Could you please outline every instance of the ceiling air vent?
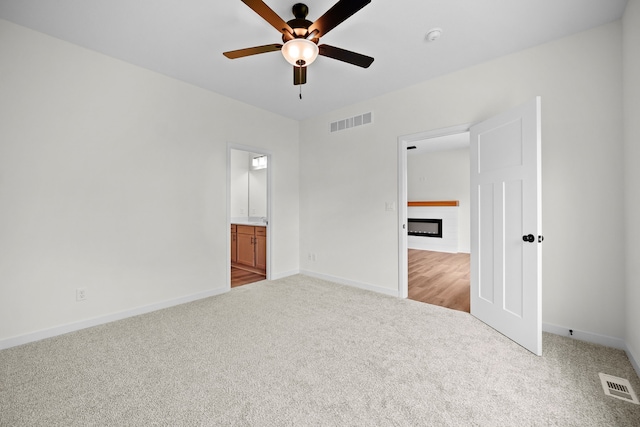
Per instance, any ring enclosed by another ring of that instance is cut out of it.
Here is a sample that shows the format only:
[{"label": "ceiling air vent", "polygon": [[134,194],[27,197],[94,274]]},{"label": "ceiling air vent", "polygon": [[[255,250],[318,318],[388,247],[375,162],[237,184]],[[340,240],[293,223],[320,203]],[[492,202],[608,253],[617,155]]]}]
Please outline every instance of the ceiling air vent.
[{"label": "ceiling air vent", "polygon": [[330,131],[331,133],[340,131],[364,125],[371,124],[373,120],[372,112],[368,112],[363,114],[329,123],[330,125]]},{"label": "ceiling air vent", "polygon": [[639,404],[638,399],[633,390],[629,381],[625,379],[601,373],[599,373],[603,389],[606,395],[637,404]]}]

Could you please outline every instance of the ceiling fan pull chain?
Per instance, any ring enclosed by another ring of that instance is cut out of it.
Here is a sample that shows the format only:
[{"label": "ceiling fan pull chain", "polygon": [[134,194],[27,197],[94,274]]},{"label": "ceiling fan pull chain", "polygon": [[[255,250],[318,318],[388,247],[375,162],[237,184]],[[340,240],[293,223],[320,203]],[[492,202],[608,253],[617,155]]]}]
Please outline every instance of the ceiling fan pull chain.
[{"label": "ceiling fan pull chain", "polygon": [[[299,99],[302,100],[302,88],[303,78],[302,74],[303,72],[302,63],[300,63],[298,69],[299,77],[300,81],[299,88]],[[306,77],[305,80],[306,82]]]}]

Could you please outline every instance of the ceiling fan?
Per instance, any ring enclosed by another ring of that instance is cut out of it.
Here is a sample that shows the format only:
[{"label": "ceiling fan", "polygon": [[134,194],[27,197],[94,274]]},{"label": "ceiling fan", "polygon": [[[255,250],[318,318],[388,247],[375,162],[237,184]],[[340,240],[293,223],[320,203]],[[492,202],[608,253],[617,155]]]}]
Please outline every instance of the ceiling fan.
[{"label": "ceiling fan", "polygon": [[241,0],[282,34],[282,40],[284,44],[271,44],[236,50],[222,53],[228,58],[232,59],[281,50],[286,60],[294,66],[294,85],[301,85],[306,83],[307,77],[307,67],[320,55],[365,68],[369,67],[375,58],[325,44],[318,45],[319,39],[331,30],[371,2],[371,0],[340,0],[323,15],[314,22],[307,20],[308,8],[305,4],[297,3],[291,8],[295,18],[286,22],[281,18],[261,0]]}]

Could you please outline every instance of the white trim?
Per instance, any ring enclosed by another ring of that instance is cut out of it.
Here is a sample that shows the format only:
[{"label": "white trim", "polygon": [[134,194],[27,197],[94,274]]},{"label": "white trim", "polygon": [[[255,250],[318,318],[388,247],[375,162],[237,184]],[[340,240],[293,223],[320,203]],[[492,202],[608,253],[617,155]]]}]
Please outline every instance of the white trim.
[{"label": "white trim", "polygon": [[332,282],[357,288],[375,292],[383,294],[390,296],[397,297],[397,289],[392,289],[384,288],[364,283],[341,278],[333,276],[327,275],[305,270],[301,270],[300,274]]},{"label": "white trim", "polygon": [[270,280],[276,280],[292,276],[299,274],[301,274],[299,270],[295,270],[291,271],[279,273],[276,273],[272,274],[272,276]]},{"label": "white trim", "polygon": [[399,261],[398,273],[399,271],[397,296],[404,299],[408,298],[408,244],[407,225],[408,211],[407,202],[408,198],[407,193],[407,151],[408,141],[399,136],[398,141],[398,229],[399,253],[398,257]]},{"label": "white trim", "polygon": [[2,340],[0,340],[0,350],[61,335],[127,318],[179,305],[222,294],[228,291],[227,287],[223,287],[174,299],[102,316],[62,325]]},{"label": "white trim", "polygon": [[408,298],[408,266],[407,251],[408,251],[406,230],[407,208],[407,147],[409,143],[415,143],[419,141],[452,135],[468,132],[472,124],[467,123],[465,124],[443,128],[412,134],[399,136],[397,139],[398,143],[398,236],[398,252],[399,272],[397,296],[401,298]]},{"label": "white trim", "polygon": [[546,323],[542,323],[542,331],[575,339],[605,346],[624,350],[628,352],[626,344],[624,340],[620,338],[611,337],[590,332],[573,329],[573,334],[570,333],[571,328],[564,327]]},{"label": "white trim", "polygon": [[611,337],[599,334],[573,329],[573,335],[569,332],[571,328],[563,327],[546,323],[542,323],[542,331],[578,340],[624,350],[631,364],[640,378],[640,358],[637,357],[623,339],[619,338]]},{"label": "white trim", "polygon": [[640,376],[640,360],[637,356],[629,346],[626,346],[625,350],[628,357],[638,376],[639,378]]}]

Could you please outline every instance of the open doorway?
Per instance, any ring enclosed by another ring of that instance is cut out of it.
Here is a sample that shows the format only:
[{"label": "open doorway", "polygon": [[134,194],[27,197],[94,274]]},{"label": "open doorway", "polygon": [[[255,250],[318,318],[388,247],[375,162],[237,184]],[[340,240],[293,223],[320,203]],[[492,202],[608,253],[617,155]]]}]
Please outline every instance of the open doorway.
[{"label": "open doorway", "polygon": [[404,252],[405,259],[401,268],[401,285],[399,296],[470,313],[470,235],[469,126],[465,125],[424,133],[400,137],[401,157],[401,223],[407,227],[403,232],[406,243]]},{"label": "open doorway", "polygon": [[407,148],[409,144],[418,141],[470,131],[470,199],[471,311],[472,315],[537,355],[542,355],[541,300],[541,244],[543,240],[541,218],[541,97],[535,97],[520,105],[512,107],[471,126],[466,125],[398,138],[399,226],[399,280],[398,295],[405,299],[408,293],[407,198]]},{"label": "open doorway", "polygon": [[229,249],[230,253],[228,261],[229,269],[229,286],[232,288],[267,279],[269,275],[269,267],[271,234],[269,229],[270,209],[270,187],[271,165],[269,154],[253,148],[240,146],[230,146],[228,156],[228,199]]}]

